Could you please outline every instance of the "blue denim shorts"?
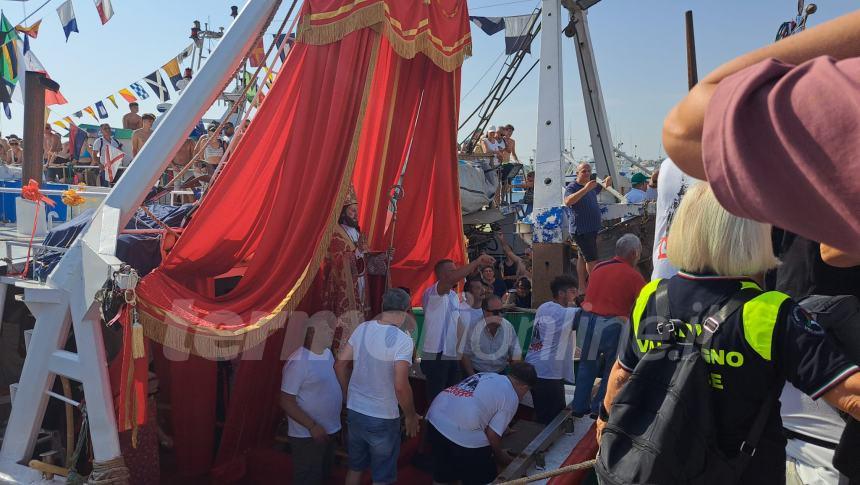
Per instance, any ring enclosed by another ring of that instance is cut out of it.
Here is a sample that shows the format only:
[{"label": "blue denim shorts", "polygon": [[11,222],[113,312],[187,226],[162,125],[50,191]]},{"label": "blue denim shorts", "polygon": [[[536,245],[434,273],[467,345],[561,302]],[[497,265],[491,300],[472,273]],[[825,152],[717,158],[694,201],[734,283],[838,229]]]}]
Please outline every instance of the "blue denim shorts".
[{"label": "blue denim shorts", "polygon": [[348,425],[348,465],[350,470],[362,471],[370,467],[373,483],[392,483],[396,482],[401,433],[400,428],[400,418],[385,419],[368,416],[348,409],[347,419]]}]

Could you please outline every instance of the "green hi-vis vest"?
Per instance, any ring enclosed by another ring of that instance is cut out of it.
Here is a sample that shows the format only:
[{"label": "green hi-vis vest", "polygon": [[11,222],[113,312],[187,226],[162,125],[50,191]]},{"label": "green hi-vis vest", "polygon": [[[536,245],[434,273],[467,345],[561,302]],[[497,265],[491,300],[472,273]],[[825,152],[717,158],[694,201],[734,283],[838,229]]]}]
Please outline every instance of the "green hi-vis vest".
[{"label": "green hi-vis vest", "polygon": [[[745,303],[740,314],[742,321],[744,338],[749,346],[761,357],[766,361],[771,361],[772,339],[781,305],[790,297],[786,294],[775,291],[764,292]],[[633,334],[641,348],[659,346],[659,342],[644,341],[640,339],[640,322],[645,312],[646,307],[661,280],[655,279],[648,283],[641,291],[636,301],[632,315],[632,326]],[[747,281],[741,281],[741,289],[748,288],[761,289],[757,284]],[[697,335],[702,332],[700,323],[695,325]],[[687,323],[688,328],[694,326]],[[739,318],[737,314],[732,318]]]}]

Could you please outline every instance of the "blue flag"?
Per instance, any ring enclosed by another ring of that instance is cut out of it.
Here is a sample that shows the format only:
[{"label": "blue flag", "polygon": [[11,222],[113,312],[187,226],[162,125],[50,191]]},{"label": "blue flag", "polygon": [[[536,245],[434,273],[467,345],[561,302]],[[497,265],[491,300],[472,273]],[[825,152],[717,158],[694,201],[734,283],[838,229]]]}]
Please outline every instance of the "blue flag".
[{"label": "blue flag", "polygon": [[67,42],[72,32],[79,32],[77,27],[76,18],[72,3],[72,0],[68,0],[58,7],[57,10],[66,39]]},{"label": "blue flag", "polygon": [[130,85],[130,87],[134,92],[137,96],[138,98],[142,99],[146,99],[150,96],[149,95],[143,87],[139,83],[135,82]]},{"label": "blue flag", "polygon": [[506,52],[507,55],[513,54],[520,50],[530,53],[530,49],[532,38],[530,33],[537,19],[537,15],[523,15],[519,16],[514,16],[506,17],[504,21]]},{"label": "blue flag", "polygon": [[484,32],[488,35],[493,35],[505,29],[505,19],[502,17],[488,17],[470,16],[469,19],[479,27]]},{"label": "blue flag", "polygon": [[96,110],[97,108],[98,115],[100,119],[105,119],[109,116],[105,106],[102,101],[99,101],[95,103]]},{"label": "blue flag", "polygon": [[283,33],[278,36],[277,34],[273,34],[275,45],[276,43],[276,48],[280,49],[285,40],[287,41],[287,46],[283,50],[279,50],[279,54],[281,62],[285,62],[286,56],[289,51],[295,43],[296,38],[294,33],[289,34],[289,38],[287,38],[287,34]]}]

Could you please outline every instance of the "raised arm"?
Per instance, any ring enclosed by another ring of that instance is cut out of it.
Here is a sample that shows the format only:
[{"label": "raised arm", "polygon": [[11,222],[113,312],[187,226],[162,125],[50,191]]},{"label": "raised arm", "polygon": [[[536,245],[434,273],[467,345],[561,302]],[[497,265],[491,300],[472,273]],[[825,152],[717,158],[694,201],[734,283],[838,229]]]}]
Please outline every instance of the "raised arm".
[{"label": "raised arm", "polygon": [[597,186],[597,182],[591,179],[587,184],[577,191],[569,195],[564,198],[564,204],[567,206],[571,206],[575,204],[590,191],[595,189]]},{"label": "raised arm", "polygon": [[722,65],[702,79],[679,104],[672,109],[664,121],[663,132],[663,144],[668,155],[685,172],[702,180],[706,179],[702,157],[702,134],[705,112],[718,84],[728,76],[768,58],[774,58],[789,64],[797,65],[814,58],[825,55],[840,59],[860,56],[860,10],[858,10],[741,56]]},{"label": "raised arm", "polygon": [[461,281],[470,275],[480,266],[493,266],[496,262],[494,257],[487,255],[481,255],[475,260],[466,265],[460,267],[441,276],[438,282],[437,291],[440,295],[445,295]]}]

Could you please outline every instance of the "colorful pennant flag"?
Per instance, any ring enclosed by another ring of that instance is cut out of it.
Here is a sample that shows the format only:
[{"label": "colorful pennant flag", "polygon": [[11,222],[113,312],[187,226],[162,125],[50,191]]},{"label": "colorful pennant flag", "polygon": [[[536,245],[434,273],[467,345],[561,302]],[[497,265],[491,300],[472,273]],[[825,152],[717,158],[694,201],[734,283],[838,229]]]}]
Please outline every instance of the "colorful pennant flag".
[{"label": "colorful pennant flag", "polygon": [[17,32],[12,26],[8,20],[2,12],[0,12],[0,44],[4,45],[8,43],[13,41],[20,40],[20,37]]},{"label": "colorful pennant flag", "polygon": [[114,106],[114,107],[118,109],[119,107],[115,99],[115,95],[111,94],[112,95],[108,95],[107,98]]},{"label": "colorful pennant flag", "polygon": [[68,117],[64,117],[63,120],[64,121],[69,125],[73,125],[73,122],[71,118],[71,117],[66,116]]},{"label": "colorful pennant flag", "polygon": [[175,60],[181,64],[184,60],[188,58],[193,54],[195,45],[196,44],[192,43],[176,56]]},{"label": "colorful pennant flag", "polygon": [[132,90],[138,98],[143,99],[147,99],[149,96],[144,87],[137,82],[130,84],[131,91]]},{"label": "colorful pennant flag", "polygon": [[89,114],[98,122],[100,121],[95,112],[92,106],[89,106],[85,108],[84,107],[83,111]]},{"label": "colorful pennant flag", "polygon": [[252,50],[249,56],[250,64],[251,67],[258,67],[264,64],[265,60],[265,50],[262,38],[260,38],[255,45]]},{"label": "colorful pennant flag", "polygon": [[[289,37],[284,33],[279,34],[281,35],[273,34],[275,44],[277,49],[279,49],[279,56],[282,63],[285,62],[287,54],[294,44],[296,38],[294,33],[289,34]],[[287,41],[287,46],[280,50],[282,45],[285,40]]]},{"label": "colorful pennant flag", "polygon": [[144,78],[143,80],[160,100],[163,103],[170,99],[170,95],[167,87],[159,71],[157,70]]},{"label": "colorful pennant flag", "polygon": [[109,115],[103,102],[99,101],[95,103],[95,107],[98,113],[99,117],[99,118],[104,119],[108,118]]},{"label": "colorful pennant flag", "polygon": [[470,16],[469,19],[471,21],[483,31],[486,35],[493,35],[505,29],[505,18],[501,17],[488,17]]},{"label": "colorful pennant flag", "polygon": [[111,18],[114,14],[113,8],[110,0],[94,0],[101,21],[103,25],[107,23]]},{"label": "colorful pennant flag", "polygon": [[41,23],[41,19],[29,26],[25,26],[19,25],[15,27],[16,31],[34,39],[38,37],[38,34]]},{"label": "colorful pennant flag", "polygon": [[126,88],[124,88],[119,90],[119,94],[129,103],[137,101],[137,97],[130,91]]},{"label": "colorful pennant flag", "polygon": [[170,81],[173,86],[175,91],[180,91],[180,88],[177,83],[184,78],[181,73],[179,63],[175,57],[162,66]]},{"label": "colorful pennant flag", "polygon": [[534,24],[538,19],[537,15],[522,15],[518,16],[510,16],[504,18],[506,54],[509,55],[513,54],[520,50],[530,53],[530,50],[532,38],[530,33]]},{"label": "colorful pennant flag", "polygon": [[67,42],[72,32],[79,33],[76,21],[75,13],[73,7],[72,0],[67,0],[57,8],[57,10]]},{"label": "colorful pennant flag", "polygon": [[53,124],[61,128],[69,130],[67,125],[64,121],[60,120],[56,121],[54,121]]},{"label": "colorful pennant flag", "polygon": [[83,117],[83,113],[82,111],[78,111],[74,113],[73,112],[73,116],[80,119],[81,118]]},{"label": "colorful pennant flag", "polygon": [[244,71],[243,80],[245,85],[254,84],[246,91],[246,98],[248,102],[253,102],[257,95],[257,87],[252,78],[252,74],[248,71]]},{"label": "colorful pennant flag", "polygon": [[11,102],[11,96],[18,81],[18,52],[17,42],[20,38],[15,30],[4,15],[0,12],[0,42],[2,42],[2,46],[0,46],[0,77],[4,86],[0,93],[0,102],[7,103]]},{"label": "colorful pennant flag", "polygon": [[79,160],[80,158],[81,152],[87,140],[87,134],[84,130],[80,130],[75,123],[70,123],[69,133],[70,149],[70,158],[73,160]]}]

